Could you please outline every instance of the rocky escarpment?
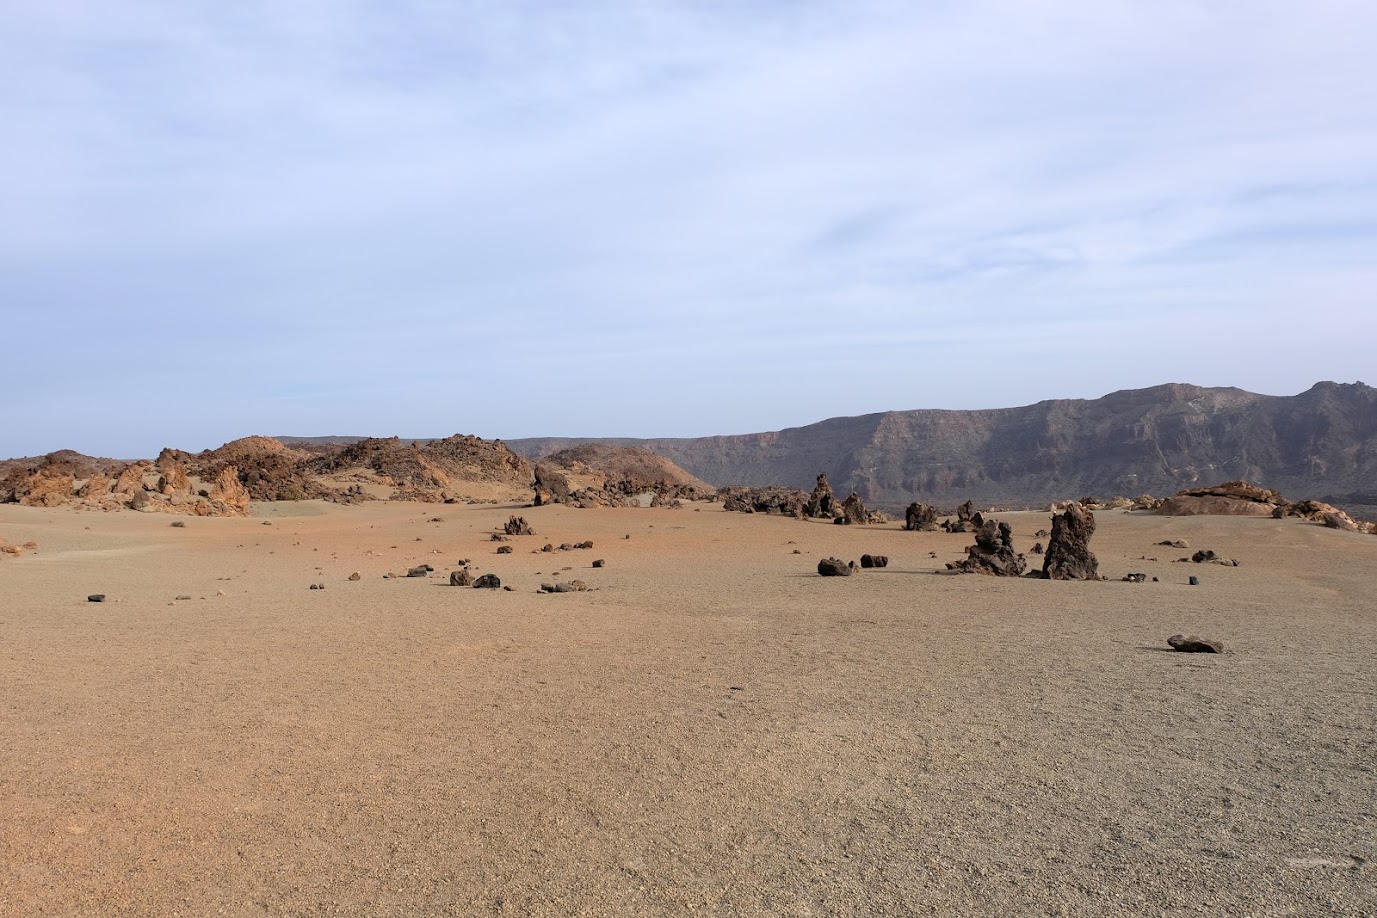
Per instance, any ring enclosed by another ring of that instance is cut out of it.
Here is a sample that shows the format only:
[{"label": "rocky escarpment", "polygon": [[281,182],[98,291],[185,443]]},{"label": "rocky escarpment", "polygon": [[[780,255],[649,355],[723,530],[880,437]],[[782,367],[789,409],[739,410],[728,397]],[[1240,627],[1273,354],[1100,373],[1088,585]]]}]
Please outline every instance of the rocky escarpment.
[{"label": "rocky escarpment", "polygon": [[[1323,382],[1296,396],[1266,396],[1235,389],[1175,384],[1118,392],[1093,400],[1052,400],[1022,407],[974,411],[916,410],[833,419],[777,432],[699,438],[598,441],[644,447],[667,457],[696,476],[715,485],[780,486],[809,490],[821,469],[837,494],[857,493],[866,504],[899,510],[914,501],[948,506],[969,497],[984,505],[1039,505],[1071,495],[1164,494],[1214,481],[1245,479],[1286,492],[1307,494],[1360,511],[1352,496],[1372,495],[1372,481],[1377,479],[1377,389],[1364,385]],[[515,451],[534,458],[581,441],[543,439],[509,441]]]}]

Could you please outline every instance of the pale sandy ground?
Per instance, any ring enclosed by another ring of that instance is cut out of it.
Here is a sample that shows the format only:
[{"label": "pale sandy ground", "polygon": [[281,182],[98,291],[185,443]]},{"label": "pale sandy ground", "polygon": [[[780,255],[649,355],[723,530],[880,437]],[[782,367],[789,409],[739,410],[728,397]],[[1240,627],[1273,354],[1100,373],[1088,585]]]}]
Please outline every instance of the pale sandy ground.
[{"label": "pale sandy ground", "polygon": [[[1094,546],[1111,577],[1141,569],[1162,583],[1057,583],[932,575],[971,538],[690,510],[521,510],[539,531],[502,557],[485,537],[508,508],[382,504],[344,508],[309,504],[259,508],[263,520],[192,519],[177,530],[168,517],[0,507],[0,538],[41,543],[39,553],[0,561],[0,915],[92,915],[1361,915],[1377,911],[1377,540],[1292,521],[1101,514]],[[818,579],[818,558],[888,553],[891,567],[850,578]],[[499,574],[515,593],[442,586],[460,556]],[[1182,552],[1152,544],[1173,537],[1242,560],[1240,568],[1167,563]],[[1223,639],[1230,652],[1217,657],[1166,652],[1165,637],[1181,630]],[[537,596],[537,585],[568,564],[596,593]],[[1007,514],[1025,549],[1046,514]],[[423,560],[438,568],[432,579],[381,579]],[[530,555],[534,546],[585,539],[594,550]]]}]

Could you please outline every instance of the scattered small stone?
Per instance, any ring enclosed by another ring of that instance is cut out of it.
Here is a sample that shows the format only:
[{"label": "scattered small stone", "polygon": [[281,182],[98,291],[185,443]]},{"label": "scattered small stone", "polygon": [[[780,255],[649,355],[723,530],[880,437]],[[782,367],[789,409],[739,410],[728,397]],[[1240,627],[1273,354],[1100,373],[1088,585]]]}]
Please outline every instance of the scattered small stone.
[{"label": "scattered small stone", "polygon": [[1188,541],[1184,540],[1164,540],[1154,544],[1161,546],[1173,547],[1180,549],[1187,549],[1190,547]]},{"label": "scattered small stone", "polygon": [[849,564],[833,557],[830,557],[819,562],[817,569],[820,576],[828,577],[831,576],[850,576],[854,571],[854,562]]},{"label": "scattered small stone", "polygon": [[427,522],[436,523],[440,523],[444,522],[443,518],[439,517],[433,517]]},{"label": "scattered small stone", "polygon": [[861,556],[861,568],[886,568],[889,560],[887,556],[866,554]]},{"label": "scattered small stone", "polygon": [[422,565],[408,569],[407,577],[426,577],[430,571],[429,565]]},{"label": "scattered small stone", "polygon": [[513,547],[510,545],[502,545],[497,548],[496,553],[499,554],[511,554],[513,551]]},{"label": "scattered small stone", "polygon": [[590,539],[586,541],[573,544],[574,549],[584,550],[593,548],[593,543]]},{"label": "scattered small stone", "polygon": [[265,526],[269,526],[273,525],[271,521],[266,520],[265,521],[261,524]]},{"label": "scattered small stone", "polygon": [[597,559],[592,562],[592,568],[603,568],[605,565],[605,559]]},{"label": "scattered small stone", "polygon": [[1222,642],[1215,640],[1198,637],[1194,635],[1187,635],[1176,634],[1167,639],[1168,644],[1177,652],[1194,653],[1209,653],[1220,654],[1224,652],[1224,648]]},{"label": "scattered small stone", "polygon": [[797,549],[793,549],[791,553],[795,555],[797,555],[802,554],[801,550]]},{"label": "scattered small stone", "polygon": [[482,589],[499,589],[502,585],[500,579],[497,575],[489,573],[478,577],[472,584],[473,588]]},{"label": "scattered small stone", "polygon": [[563,543],[559,546],[558,550],[563,551],[567,551],[572,550],[574,546],[570,543]]},{"label": "scattered small stone", "polygon": [[357,581],[361,580],[361,576],[360,572],[355,572],[351,573],[347,579],[350,581]]},{"label": "scattered small stone", "polygon": [[88,602],[104,602],[106,598],[106,594],[101,594],[90,594],[87,598]]},{"label": "scattered small stone", "polygon": [[169,525],[173,528],[185,528],[186,526],[185,521],[178,520],[173,522]]},{"label": "scattered small stone", "polygon": [[182,594],[184,595],[178,595],[174,597],[175,601],[188,601],[192,600],[193,596]]},{"label": "scattered small stone", "polygon": [[507,536],[503,534],[495,532],[490,535],[490,541],[499,542],[503,542],[508,541]]},{"label": "scattered small stone", "polygon": [[553,544],[548,543],[539,550],[542,552],[548,553],[555,551]]},{"label": "scattered small stone", "polygon": [[1146,582],[1147,576],[1143,573],[1138,573],[1137,572],[1127,574],[1122,578],[1124,582],[1141,583]]}]

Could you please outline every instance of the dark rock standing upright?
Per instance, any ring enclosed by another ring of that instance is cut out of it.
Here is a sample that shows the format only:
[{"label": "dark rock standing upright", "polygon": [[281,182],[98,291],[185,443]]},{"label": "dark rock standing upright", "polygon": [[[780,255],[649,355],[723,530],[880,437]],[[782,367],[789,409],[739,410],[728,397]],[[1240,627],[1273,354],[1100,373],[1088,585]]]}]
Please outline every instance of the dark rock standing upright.
[{"label": "dark rock standing upright", "polygon": [[512,536],[519,535],[535,535],[534,531],[527,521],[523,517],[511,516],[508,521],[503,527],[505,534]]},{"label": "dark rock standing upright", "polygon": [[1012,532],[1009,524],[988,519],[976,533],[976,544],[968,547],[968,557],[962,561],[948,563],[947,569],[965,573],[976,573],[999,576],[1020,576],[1026,571],[1026,559],[1014,550],[1012,542]]},{"label": "dark rock standing upright", "polygon": [[1077,502],[1070,502],[1063,512],[1052,517],[1052,529],[1043,564],[1042,575],[1045,579],[1066,580],[1099,580],[1097,559],[1088,547],[1088,543],[1095,530],[1094,514]]},{"label": "dark rock standing upright", "polygon": [[956,516],[958,522],[971,522],[973,515],[973,509],[971,500],[967,500],[957,508]]},{"label": "dark rock standing upright", "polygon": [[937,529],[937,514],[934,507],[919,502],[915,502],[910,504],[906,511],[905,518],[905,530],[910,531],[931,531]]},{"label": "dark rock standing upright", "polygon": [[842,505],[841,514],[837,521],[850,525],[861,525],[867,523],[867,514],[861,500],[856,492],[852,492]]},{"label": "dark rock standing upright", "polygon": [[820,473],[817,478],[816,485],[804,509],[807,517],[829,519],[837,515],[837,508],[835,498],[825,473]]}]

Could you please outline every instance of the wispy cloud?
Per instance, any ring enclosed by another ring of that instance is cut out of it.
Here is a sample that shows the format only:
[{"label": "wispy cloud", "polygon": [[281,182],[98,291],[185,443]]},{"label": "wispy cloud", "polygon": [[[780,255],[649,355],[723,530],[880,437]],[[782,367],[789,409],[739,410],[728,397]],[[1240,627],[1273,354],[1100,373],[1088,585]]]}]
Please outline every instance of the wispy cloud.
[{"label": "wispy cloud", "polygon": [[[166,442],[203,447],[247,432],[606,433],[679,435],[757,429],[893,407],[999,405],[1176,380],[1294,392],[1321,376],[1363,376],[1377,319],[1371,254],[1377,250],[1377,69],[1366,46],[1377,19],[1369,4],[1055,2],[722,4],[680,3],[409,3],[15,3],[0,14],[0,108],[8,142],[0,147],[0,301],[20,347],[6,357],[25,406],[0,409],[0,454],[82,445],[106,452],[146,452]],[[1326,342],[1324,366],[1274,360],[1238,344],[1238,324],[1257,324],[1256,340],[1296,333]],[[149,410],[91,417],[92,398]],[[1056,370],[1057,347],[1080,352],[1076,372]],[[299,391],[339,397],[259,398],[245,393]]]}]

